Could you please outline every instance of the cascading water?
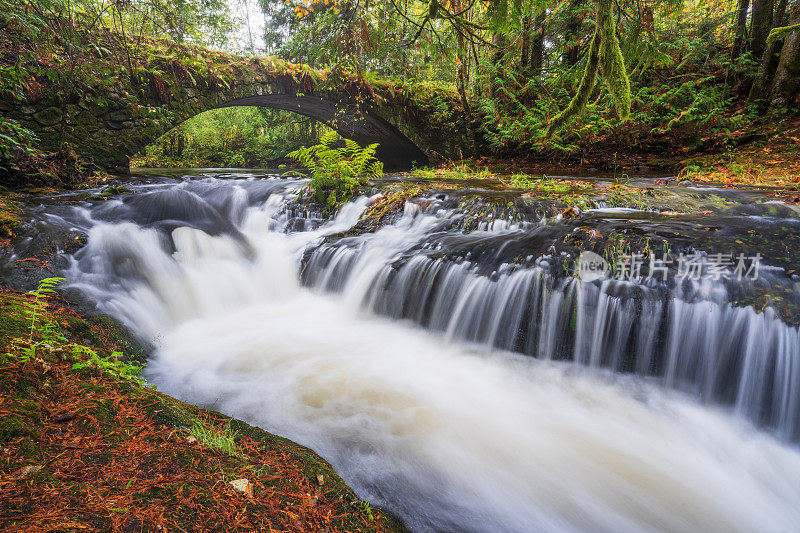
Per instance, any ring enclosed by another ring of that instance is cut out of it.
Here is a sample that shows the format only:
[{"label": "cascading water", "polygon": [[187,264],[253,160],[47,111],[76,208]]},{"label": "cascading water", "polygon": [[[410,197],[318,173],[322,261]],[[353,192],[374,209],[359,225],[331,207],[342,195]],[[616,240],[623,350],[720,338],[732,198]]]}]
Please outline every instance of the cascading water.
[{"label": "cascading water", "polygon": [[[416,531],[624,531],[665,530],[788,531],[800,524],[800,454],[792,443],[800,432],[800,340],[797,329],[778,320],[773,312],[733,306],[723,284],[706,282],[669,289],[656,283],[601,281],[588,283],[554,273],[554,258],[536,253],[506,262],[516,240],[545,243],[554,225],[495,220],[465,232],[461,214],[435,199],[408,204],[402,217],[374,233],[341,235],[356,224],[369,199],[349,203],[333,221],[322,221],[299,211],[291,201],[297,184],[279,180],[206,179],[146,186],[128,198],[51,217],[88,232],[88,244],[74,256],[67,277],[99,310],[117,317],[155,346],[145,376],[163,392],[234,415],[312,447],[329,460],[361,496],[394,512]],[[472,250],[456,259],[451,250]]]}]

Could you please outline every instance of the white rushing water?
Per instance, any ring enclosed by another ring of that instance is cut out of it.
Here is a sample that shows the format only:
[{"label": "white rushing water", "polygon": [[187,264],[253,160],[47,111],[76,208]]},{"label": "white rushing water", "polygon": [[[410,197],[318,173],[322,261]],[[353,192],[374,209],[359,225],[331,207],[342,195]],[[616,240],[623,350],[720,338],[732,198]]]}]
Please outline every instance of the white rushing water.
[{"label": "white rushing water", "polygon": [[365,199],[347,206],[337,219],[314,231],[283,233],[279,195],[248,208],[246,193],[232,195],[230,210],[238,232],[215,234],[182,225],[170,229],[170,244],[158,229],[132,222],[113,223],[91,220],[88,243],[69,275],[75,286],[156,345],[145,376],[161,390],[190,402],[214,408],[305,444],[325,456],[362,497],[395,512],[416,531],[796,531],[800,522],[800,452],[738,419],[647,381],[462,343],[450,332],[430,333],[407,321],[385,319],[363,310],[369,264],[376,274],[397,253],[427,230],[425,221],[389,227],[369,237],[374,244],[358,278],[341,293],[331,294],[303,287],[299,280],[300,257],[308,245],[353,226],[367,203]]}]

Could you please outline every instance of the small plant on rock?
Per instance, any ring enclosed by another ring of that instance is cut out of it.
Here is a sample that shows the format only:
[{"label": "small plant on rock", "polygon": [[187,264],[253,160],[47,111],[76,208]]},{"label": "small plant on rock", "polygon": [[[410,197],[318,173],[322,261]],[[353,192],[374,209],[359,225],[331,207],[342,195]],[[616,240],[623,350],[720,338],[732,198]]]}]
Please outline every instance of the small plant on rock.
[{"label": "small plant on rock", "polygon": [[288,154],[290,158],[295,159],[309,171],[311,179],[310,185],[316,200],[324,206],[325,212],[333,212],[340,205],[353,197],[359,185],[366,185],[368,177],[380,177],[383,173],[383,164],[374,157],[378,146],[377,142],[362,148],[358,143],[349,139],[341,139],[342,146],[338,146],[340,138],[335,132],[328,132],[321,137],[320,144],[309,147],[303,147]]}]

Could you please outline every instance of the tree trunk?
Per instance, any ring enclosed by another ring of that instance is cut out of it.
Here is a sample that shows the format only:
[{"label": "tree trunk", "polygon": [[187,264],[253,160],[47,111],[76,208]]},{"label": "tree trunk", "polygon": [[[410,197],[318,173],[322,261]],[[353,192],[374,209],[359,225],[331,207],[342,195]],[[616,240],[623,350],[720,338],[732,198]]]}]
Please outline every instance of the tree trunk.
[{"label": "tree trunk", "polygon": [[493,35],[492,40],[493,50],[491,58],[493,69],[490,88],[490,95],[493,100],[496,97],[499,79],[502,74],[503,65],[502,64],[505,56],[506,48],[506,41],[504,36],[500,33]]},{"label": "tree trunk", "polygon": [[567,67],[571,67],[577,64],[580,56],[579,33],[581,26],[585,19],[586,14],[585,5],[585,0],[571,0],[569,19],[566,26],[565,36],[566,48],[563,58],[564,63]]},{"label": "tree trunk", "polygon": [[532,15],[527,15],[522,19],[521,38],[522,42],[520,62],[521,70],[524,74],[531,77],[540,75],[543,64],[544,50],[544,24],[546,13],[543,9],[533,20]]},{"label": "tree trunk", "polygon": [[520,59],[520,71],[524,73],[528,72],[529,65],[531,44],[532,44],[532,14],[528,14],[522,17],[520,35],[521,42]]},{"label": "tree trunk", "polygon": [[751,15],[751,27],[750,50],[753,54],[753,58],[759,58],[763,56],[766,46],[766,40],[770,30],[772,27],[774,0],[753,0]]},{"label": "tree trunk", "polygon": [[[797,96],[800,91],[800,30],[795,30],[785,37],[770,96],[770,110],[778,110],[788,107]],[[789,25],[800,24],[800,4],[795,6]]]},{"label": "tree trunk", "polygon": [[[783,44],[783,39],[774,42],[767,46],[767,48],[761,58],[758,71],[749,92],[748,99],[748,103],[752,103],[764,99],[776,72]],[[783,26],[786,22],[786,6],[787,0],[779,0],[778,5],[774,19],[774,26]]]},{"label": "tree trunk", "polygon": [[542,71],[544,60],[545,31],[544,24],[546,17],[546,11],[542,10],[535,20],[533,28],[534,28],[533,36],[530,48],[529,71],[532,76],[540,76]]},{"label": "tree trunk", "polygon": [[733,56],[736,57],[742,53],[747,31],[747,16],[750,0],[739,0],[737,10],[736,35],[733,47]]}]

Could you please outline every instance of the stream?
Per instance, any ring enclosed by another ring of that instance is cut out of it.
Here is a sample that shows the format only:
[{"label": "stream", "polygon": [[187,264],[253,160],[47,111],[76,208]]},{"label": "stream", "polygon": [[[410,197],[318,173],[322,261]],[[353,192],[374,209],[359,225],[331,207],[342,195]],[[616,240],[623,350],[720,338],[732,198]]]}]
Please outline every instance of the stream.
[{"label": "stream", "polygon": [[[568,218],[534,199],[470,184],[410,198],[388,223],[365,229],[359,220],[375,196],[371,193],[350,202],[329,220],[297,199],[303,181],[239,172],[140,173],[123,183],[134,192],[102,201],[53,196],[26,206],[29,232],[14,244],[18,254],[0,265],[0,274],[8,277],[13,261],[36,252],[44,235],[86,235],[86,246],[58,256],[69,287],[92,311],[114,316],[152,349],[144,377],[164,393],[234,416],[312,448],[330,462],[360,497],[397,515],[413,531],[471,532],[588,531],[796,531],[800,522],[800,292],[796,273],[800,236],[800,213],[759,191],[699,190],[690,193],[714,206],[704,215],[669,216],[603,205]],[[673,253],[701,250],[704,265],[718,252],[764,256],[757,277],[681,279],[675,263],[663,271],[665,277],[581,280],[567,268],[592,233],[626,235],[643,242],[668,242]]]}]

